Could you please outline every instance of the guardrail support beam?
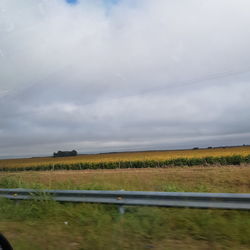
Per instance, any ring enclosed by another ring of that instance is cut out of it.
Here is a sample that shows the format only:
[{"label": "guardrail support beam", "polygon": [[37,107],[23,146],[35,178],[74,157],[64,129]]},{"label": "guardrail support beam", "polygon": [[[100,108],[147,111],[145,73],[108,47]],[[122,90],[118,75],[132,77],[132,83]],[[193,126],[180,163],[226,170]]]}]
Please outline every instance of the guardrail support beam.
[{"label": "guardrail support beam", "polygon": [[153,192],[131,191],[109,191],[87,190],[45,190],[23,189],[0,189],[0,198],[6,198],[14,200],[46,200],[51,199],[60,202],[96,203],[109,204],[117,205],[120,214],[124,214],[125,210],[124,206],[145,206],[168,207],[183,207],[196,208],[221,209],[250,210],[250,194],[217,193],[203,193],[181,192]]},{"label": "guardrail support beam", "polygon": [[122,215],[126,214],[125,213],[125,207],[123,205],[119,205],[118,208],[119,213]]}]

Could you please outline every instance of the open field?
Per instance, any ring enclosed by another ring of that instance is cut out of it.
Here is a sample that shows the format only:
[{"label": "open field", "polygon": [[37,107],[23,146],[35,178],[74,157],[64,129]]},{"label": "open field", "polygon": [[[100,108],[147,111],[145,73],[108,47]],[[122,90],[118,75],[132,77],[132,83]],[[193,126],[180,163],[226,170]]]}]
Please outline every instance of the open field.
[{"label": "open field", "polygon": [[235,166],[205,167],[201,166],[193,167],[177,167],[169,168],[125,169],[103,170],[62,171],[29,172],[7,173],[1,173],[0,180],[0,188],[16,188],[21,187],[25,188],[62,189],[76,189],[119,190],[150,191],[182,191],[205,192],[235,192],[250,193],[250,165],[243,165],[241,166]]},{"label": "open field", "polygon": [[[52,201],[42,202],[15,202],[1,200],[0,205],[0,231],[4,232],[13,244],[15,250],[44,249],[95,249],[99,250],[112,249],[118,250],[123,249],[154,249],[158,250],[173,249],[250,249],[250,211],[242,211],[210,210],[137,207],[128,207],[124,216],[119,215],[116,206],[91,204],[60,204]],[[240,165],[242,166],[210,167],[184,167],[161,169],[141,169],[62,171],[0,173],[0,188],[14,188],[18,187],[33,188],[80,189],[109,189],[171,191],[229,192],[250,192],[250,165]]]},{"label": "open field", "polygon": [[14,159],[0,160],[0,168],[3,167],[15,168],[18,167],[25,167],[41,165],[60,164],[90,163],[107,162],[113,162],[136,161],[142,161],[153,160],[158,161],[174,159],[181,158],[195,158],[212,157],[216,157],[238,155],[245,156],[250,155],[250,146],[243,146],[239,147],[217,148],[211,149],[187,150],[179,150],[157,151],[136,152],[126,153],[117,153],[89,155],[80,155],[76,157],[70,157],[58,158],[48,157],[32,158]]},{"label": "open field", "polygon": [[[14,245],[14,249],[20,250],[67,249],[94,249],[99,250],[112,249],[116,250],[125,249],[154,249],[158,250],[173,249],[250,249],[250,212],[244,211],[209,210],[137,207],[128,207],[124,216],[119,215],[116,206],[91,204],[61,204],[54,202],[22,202],[18,203],[2,200],[0,204],[0,231],[4,232]],[[250,193],[250,164],[242,164],[237,166],[207,166],[158,168],[126,169],[111,169],[72,171],[2,172],[0,176],[0,188],[17,188],[62,189],[133,190],[156,191],[183,191],[206,192],[227,192]],[[219,149],[214,151],[208,150],[196,150],[186,151],[188,157],[198,153],[215,153],[219,156]],[[50,160],[71,160],[67,158],[55,159],[51,158]],[[230,154],[228,147],[223,153]],[[152,156],[156,156],[157,152],[152,152]],[[250,153],[243,151],[242,155]],[[138,156],[143,153],[134,153]],[[166,152],[158,152],[162,155]],[[237,149],[242,151],[243,147]]]},{"label": "open field", "polygon": [[147,152],[125,153],[102,154],[94,155],[83,155],[75,157],[45,158],[14,159],[8,160],[0,160],[0,171],[36,171],[59,170],[73,170],[96,169],[116,169],[139,168],[155,168],[171,166],[189,166],[206,165],[204,166],[213,165],[238,165],[246,163],[250,163],[250,156],[249,151],[250,147],[246,146],[241,147],[221,148],[211,149],[189,150],[161,151]]}]

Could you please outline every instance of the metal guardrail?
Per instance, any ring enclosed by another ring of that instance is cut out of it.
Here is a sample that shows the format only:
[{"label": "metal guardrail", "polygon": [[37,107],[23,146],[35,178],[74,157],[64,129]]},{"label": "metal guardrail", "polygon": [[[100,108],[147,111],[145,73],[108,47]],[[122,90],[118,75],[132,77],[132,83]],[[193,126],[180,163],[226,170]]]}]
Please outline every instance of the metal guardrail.
[{"label": "metal guardrail", "polygon": [[0,189],[0,197],[15,200],[27,200],[36,199],[40,200],[45,199],[52,199],[59,202],[97,203],[114,204],[121,206],[127,205],[146,206],[173,207],[204,208],[225,209],[250,210],[250,194],[217,193],[203,193],[181,192],[153,192],[131,191],[103,191],[81,190],[45,190],[23,189]]}]

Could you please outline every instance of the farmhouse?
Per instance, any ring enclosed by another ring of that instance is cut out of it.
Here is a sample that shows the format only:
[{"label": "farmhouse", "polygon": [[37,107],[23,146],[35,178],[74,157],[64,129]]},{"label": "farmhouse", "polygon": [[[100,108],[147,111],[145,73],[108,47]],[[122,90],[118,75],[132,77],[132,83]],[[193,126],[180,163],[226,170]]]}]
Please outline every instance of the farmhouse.
[{"label": "farmhouse", "polygon": [[56,157],[64,157],[73,156],[77,156],[77,151],[75,150],[71,150],[73,151],[59,151],[56,153],[54,152],[53,156]]}]

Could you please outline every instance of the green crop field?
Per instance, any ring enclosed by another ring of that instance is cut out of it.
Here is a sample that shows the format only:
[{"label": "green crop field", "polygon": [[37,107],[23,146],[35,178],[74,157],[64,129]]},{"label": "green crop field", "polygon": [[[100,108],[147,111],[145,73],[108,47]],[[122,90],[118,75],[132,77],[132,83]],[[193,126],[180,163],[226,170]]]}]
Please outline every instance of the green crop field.
[{"label": "green crop field", "polygon": [[99,169],[132,168],[138,168],[174,166],[181,166],[186,165],[190,166],[201,165],[210,165],[214,164],[225,165],[238,165],[242,163],[250,163],[250,146],[243,146],[241,147],[215,148],[209,149],[187,150],[152,151],[145,152],[123,153],[95,154],[97,155],[80,155],[76,157],[60,157],[56,158],[50,157],[35,158],[15,159],[0,160],[0,171],[20,171],[31,170],[35,171],[48,170],[68,170]]}]

